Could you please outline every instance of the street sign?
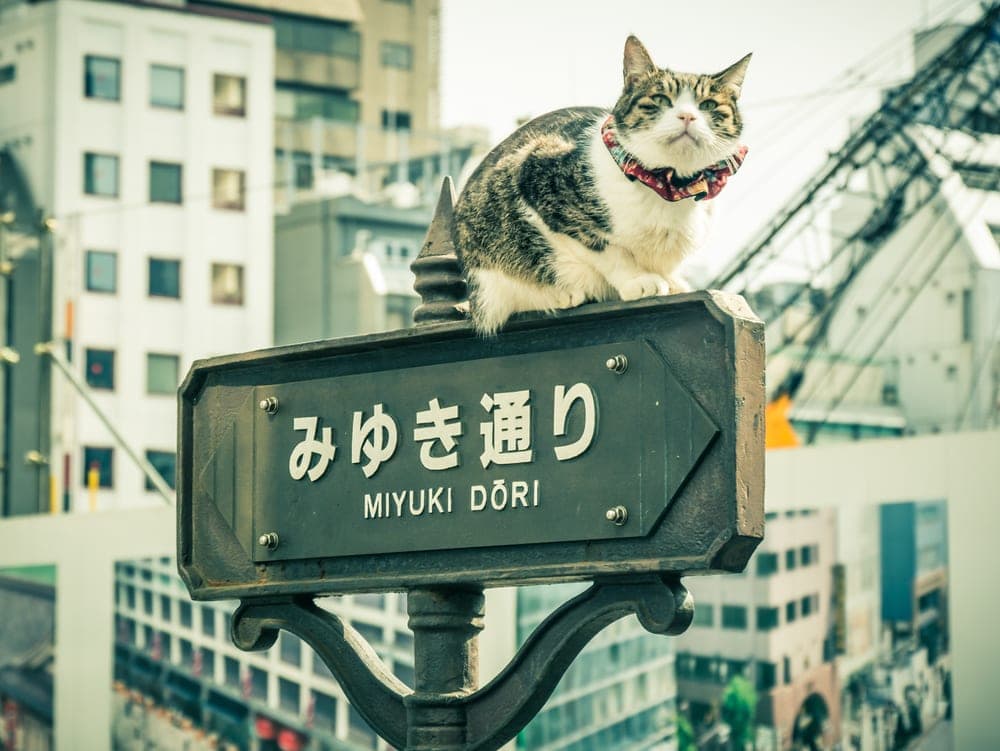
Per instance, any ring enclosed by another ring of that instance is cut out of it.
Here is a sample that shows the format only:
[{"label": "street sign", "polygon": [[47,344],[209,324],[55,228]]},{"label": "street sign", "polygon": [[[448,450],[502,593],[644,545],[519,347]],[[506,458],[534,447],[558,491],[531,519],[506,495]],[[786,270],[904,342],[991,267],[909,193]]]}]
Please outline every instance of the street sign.
[{"label": "street sign", "polygon": [[180,568],[195,598],[215,598],[364,591],[461,582],[504,584],[654,571],[683,573],[741,569],[763,534],[763,327],[738,297],[713,292],[584,307],[566,314],[517,320],[498,338],[481,338],[465,323],[447,324],[196,362],[181,389],[178,493]]}]

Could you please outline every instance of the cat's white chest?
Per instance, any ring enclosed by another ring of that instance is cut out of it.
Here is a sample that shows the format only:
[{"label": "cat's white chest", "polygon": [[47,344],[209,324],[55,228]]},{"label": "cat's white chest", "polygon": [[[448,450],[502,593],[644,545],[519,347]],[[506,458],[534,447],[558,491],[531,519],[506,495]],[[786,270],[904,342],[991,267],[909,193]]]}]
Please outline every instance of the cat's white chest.
[{"label": "cat's white chest", "polygon": [[598,134],[592,147],[590,155],[594,171],[595,186],[609,210],[612,227],[612,243],[639,256],[650,255],[660,261],[674,267],[690,252],[704,242],[708,232],[710,213],[708,205],[689,198],[674,202],[667,201],[643,184],[625,177],[606,149]]}]

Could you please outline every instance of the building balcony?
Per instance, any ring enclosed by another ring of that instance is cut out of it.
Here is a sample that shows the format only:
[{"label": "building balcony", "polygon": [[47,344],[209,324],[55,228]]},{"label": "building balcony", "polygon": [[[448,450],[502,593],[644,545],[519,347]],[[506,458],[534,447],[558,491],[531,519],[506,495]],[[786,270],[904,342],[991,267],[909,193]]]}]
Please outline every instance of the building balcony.
[{"label": "building balcony", "polygon": [[277,49],[275,59],[275,79],[281,81],[302,83],[325,88],[334,88],[346,90],[356,90],[360,84],[360,60],[349,57],[304,51]]}]

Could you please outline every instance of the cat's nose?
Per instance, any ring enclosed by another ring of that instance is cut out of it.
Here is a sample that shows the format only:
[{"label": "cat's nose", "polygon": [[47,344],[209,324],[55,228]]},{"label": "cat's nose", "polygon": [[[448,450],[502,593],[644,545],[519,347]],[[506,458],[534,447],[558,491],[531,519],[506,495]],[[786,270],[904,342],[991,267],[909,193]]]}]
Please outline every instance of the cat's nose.
[{"label": "cat's nose", "polygon": [[694,121],[696,117],[694,113],[686,112],[680,112],[677,116],[681,121],[688,125]]}]

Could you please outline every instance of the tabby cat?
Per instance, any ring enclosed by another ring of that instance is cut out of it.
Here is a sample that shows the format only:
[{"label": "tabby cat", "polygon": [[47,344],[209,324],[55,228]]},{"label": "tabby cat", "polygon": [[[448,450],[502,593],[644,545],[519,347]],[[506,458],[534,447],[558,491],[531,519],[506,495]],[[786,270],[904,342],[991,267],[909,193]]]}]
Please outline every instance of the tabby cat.
[{"label": "tabby cat", "polygon": [[683,74],[656,67],[638,38],[630,35],[624,49],[624,90],[612,110],[567,107],[528,122],[493,150],[470,177],[455,207],[456,240],[469,282],[471,315],[477,331],[492,335],[517,311],[569,309],[588,301],[626,300],[690,290],[676,270],[683,259],[704,242],[711,212],[710,202],[742,162],[747,149],[739,145],[742,123],[737,104],[750,54],[716,75]]}]

